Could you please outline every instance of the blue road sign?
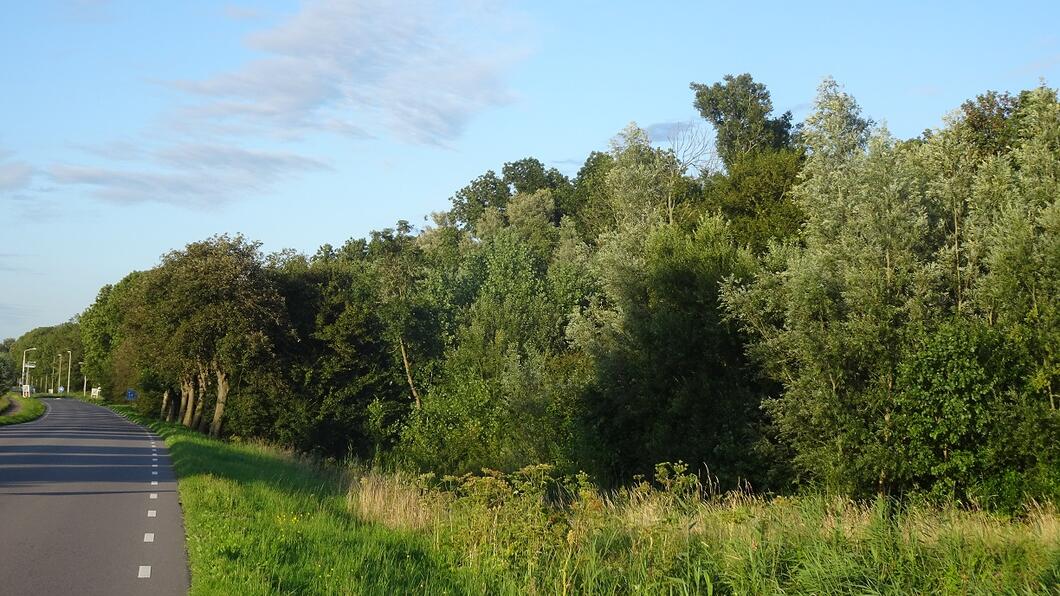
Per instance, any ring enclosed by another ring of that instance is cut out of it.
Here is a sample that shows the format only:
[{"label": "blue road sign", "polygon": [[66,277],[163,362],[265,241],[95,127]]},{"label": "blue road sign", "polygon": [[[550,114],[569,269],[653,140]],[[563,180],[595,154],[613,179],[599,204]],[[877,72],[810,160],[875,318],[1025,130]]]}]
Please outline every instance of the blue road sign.
[{"label": "blue road sign", "polygon": [[126,395],[126,399],[127,401],[131,401],[135,400],[137,396],[137,392],[134,390],[130,388],[131,389],[127,389]]}]

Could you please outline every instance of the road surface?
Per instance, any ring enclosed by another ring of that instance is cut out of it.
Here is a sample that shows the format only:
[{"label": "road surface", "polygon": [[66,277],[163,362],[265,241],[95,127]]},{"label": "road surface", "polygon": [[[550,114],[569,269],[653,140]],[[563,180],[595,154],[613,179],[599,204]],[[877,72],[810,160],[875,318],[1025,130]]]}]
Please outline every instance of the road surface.
[{"label": "road surface", "polygon": [[167,596],[187,593],[189,579],[180,506],[169,457],[161,438],[104,408],[70,399],[45,399],[49,409],[42,418],[30,423],[0,427],[0,593],[16,595],[136,595]]}]

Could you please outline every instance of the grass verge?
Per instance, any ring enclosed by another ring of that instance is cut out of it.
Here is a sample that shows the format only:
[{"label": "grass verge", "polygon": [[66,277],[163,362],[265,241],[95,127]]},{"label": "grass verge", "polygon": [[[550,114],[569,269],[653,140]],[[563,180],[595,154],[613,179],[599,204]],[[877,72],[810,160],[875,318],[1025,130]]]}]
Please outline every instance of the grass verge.
[{"label": "grass verge", "polygon": [[[0,426],[28,422],[36,419],[43,415],[46,410],[44,403],[33,397],[25,398],[13,394],[9,394],[0,399],[0,412],[8,412],[10,413],[0,415]],[[3,404],[3,400],[8,400],[7,404]]]},{"label": "grass verge", "polygon": [[440,478],[377,471],[322,469],[293,455],[265,446],[221,443],[178,426],[141,420],[165,438],[179,479],[192,575],[192,594],[699,594],[1060,594],[1060,517],[1052,506],[1032,507],[1016,518],[976,511],[896,504],[888,498],[865,504],[821,495],[767,499],[738,494],[710,495],[680,465],[662,466],[654,484],[643,482],[626,490],[603,495],[584,478],[556,477],[546,465],[514,473]]},{"label": "grass verge", "polygon": [[465,594],[462,578],[445,563],[424,537],[393,531],[382,526],[361,521],[347,510],[345,475],[323,471],[287,453],[259,445],[231,444],[213,440],[179,426],[141,419],[128,407],[112,406],[148,426],[165,439],[178,478],[192,579],[190,594],[236,594],[240,596],[284,594]]}]

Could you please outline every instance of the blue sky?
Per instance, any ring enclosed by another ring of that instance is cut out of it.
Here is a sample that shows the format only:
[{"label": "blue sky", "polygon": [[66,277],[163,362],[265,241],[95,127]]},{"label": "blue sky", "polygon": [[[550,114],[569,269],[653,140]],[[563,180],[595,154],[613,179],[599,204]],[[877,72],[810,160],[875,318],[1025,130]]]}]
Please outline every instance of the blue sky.
[{"label": "blue sky", "polygon": [[5,3],[0,23],[0,217],[4,232],[0,255],[0,338],[70,319],[90,304],[101,286],[156,263],[162,253],[217,233],[240,233],[263,242],[267,251],[291,248],[310,253],[323,243],[337,244],[404,219],[422,225],[425,214],[447,208],[449,196],[474,176],[530,155],[573,175],[589,151],[606,148],[609,139],[631,120],[652,131],[696,119],[689,82],[709,83],[747,71],[770,88],[776,109],[804,117],[821,77],[832,75],[859,100],[865,112],[903,138],[940,125],[945,114],[987,88],[1014,91],[1060,80],[1060,4],[1053,2],[775,2],[552,2],[325,0],[248,2],[196,1],[43,0]]}]

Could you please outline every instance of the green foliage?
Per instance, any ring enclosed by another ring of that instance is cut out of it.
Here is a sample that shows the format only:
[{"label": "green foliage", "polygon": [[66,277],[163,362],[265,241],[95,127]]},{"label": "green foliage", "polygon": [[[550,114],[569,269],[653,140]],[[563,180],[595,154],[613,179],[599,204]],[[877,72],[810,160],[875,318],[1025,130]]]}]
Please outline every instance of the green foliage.
[{"label": "green foliage", "polygon": [[[694,104],[716,132],[714,147],[690,137],[663,149],[633,123],[618,133],[606,151],[592,152],[573,180],[531,157],[502,164],[454,193],[452,207],[419,230],[406,222],[305,255],[289,250],[265,257],[256,242],[219,235],[164,255],[157,266],[105,287],[76,323],[40,329],[0,346],[0,381],[10,378],[25,347],[37,347],[38,376],[58,375],[58,356],[68,350],[112,400],[130,386],[141,390],[140,411],[241,440],[264,439],[326,459],[360,458],[441,473],[467,473],[486,467],[507,473],[545,464],[565,474],[590,469],[596,482],[618,486],[666,461],[688,461],[687,470],[658,473],[717,485],[781,491],[815,485],[860,498],[878,493],[925,496],[1017,511],[1026,500],[1056,498],[1060,481],[1056,442],[1060,384],[1060,155],[1060,107],[1054,90],[1043,87],[1013,95],[988,92],[962,105],[941,128],[904,142],[875,126],[833,79],[822,82],[813,113],[795,127],[789,114],[774,116],[769,91],[746,74],[707,85],[693,84]],[[776,585],[748,581],[733,589],[766,592]],[[609,533],[591,542],[604,553]],[[702,560],[680,548],[667,555]],[[715,148],[724,168],[706,159]]]},{"label": "green foliage", "polygon": [[95,302],[83,312],[80,318],[81,338],[85,352],[85,371],[93,386],[101,387],[104,399],[118,399],[128,387],[140,386],[140,379],[133,365],[134,351],[133,343],[124,341],[123,329],[126,314],[135,300],[134,290],[141,277],[140,272],[132,272],[117,284],[104,286],[100,291]]},{"label": "green foliage", "polygon": [[[784,440],[795,449],[795,464],[808,478],[850,492],[928,490],[964,499],[979,480],[997,487],[1001,477],[1055,478],[1055,450],[1043,447],[1037,436],[1055,434],[1055,348],[1055,302],[1037,299],[1056,289],[1055,234],[1050,218],[1058,197],[1057,105],[1055,94],[1040,90],[1021,100],[1021,144],[1000,155],[981,160],[981,142],[965,134],[960,122],[918,144],[897,144],[883,131],[872,132],[852,99],[827,80],[802,133],[809,154],[794,195],[806,218],[802,245],[773,245],[763,259],[763,268],[752,284],[730,283],[725,294],[727,304],[755,338],[750,349],[784,387],[783,395],[767,404]],[[1052,481],[1025,482],[1019,498],[1051,496]],[[982,501],[998,500],[979,486],[974,491]]]},{"label": "green foliage", "polygon": [[[74,385],[79,392],[82,372],[80,363],[84,360],[79,324],[76,320],[58,325],[33,329],[8,344],[8,351],[0,354],[0,358],[8,360],[10,371],[14,373],[16,382],[20,374],[24,353],[27,363],[36,362],[36,368],[26,370],[31,383],[39,391],[57,391],[61,383],[69,392],[72,388],[68,376],[75,379]],[[25,352],[32,347],[37,350]]]},{"label": "green foliage", "polygon": [[791,113],[787,112],[776,118],[769,118],[772,108],[771,96],[763,84],[754,82],[752,76],[746,73],[737,76],[726,75],[723,81],[709,86],[693,82],[690,86],[695,93],[694,105],[703,117],[715,127],[718,153],[728,168],[742,156],[760,151],[778,150],[789,146],[791,131]]},{"label": "green foliage", "polygon": [[[698,463],[731,487],[741,479],[765,483],[768,464],[761,460],[763,423],[758,406],[768,386],[759,382],[744,354],[742,334],[726,320],[720,297],[720,284],[725,278],[746,279],[756,270],[752,256],[734,245],[728,226],[719,218],[703,219],[691,235],[673,227],[661,227],[647,236],[639,263],[613,257],[600,263],[600,276],[605,282],[608,309],[593,311],[585,321],[582,342],[598,366],[586,420],[599,447],[591,455],[596,469],[611,481],[621,481],[636,473],[648,473],[657,461],[680,459]],[[623,240],[615,238],[616,244],[601,250],[605,256]],[[614,257],[630,254],[624,247]]]},{"label": "green foliage", "polygon": [[793,149],[782,149],[774,151],[759,151],[737,157],[723,174],[717,174],[709,178],[704,188],[704,200],[708,208],[714,208],[731,223],[733,239],[751,248],[755,253],[763,253],[769,243],[798,238],[805,216],[792,199],[791,191],[802,168],[803,157],[801,152]]},{"label": "green foliage", "polygon": [[925,490],[950,499],[966,500],[970,497],[1014,508],[1038,494],[1022,494],[1021,486],[1012,486],[1017,492],[1013,495],[987,495],[983,489],[1019,482],[1009,474],[1051,469],[1060,471],[1060,447],[1047,437],[1058,437],[1060,417],[1039,408],[1027,383],[1028,361],[1019,344],[1006,338],[996,329],[977,322],[946,323],[909,350],[899,366],[893,432],[902,437],[901,456],[904,462],[896,482],[905,483],[907,488]]}]

